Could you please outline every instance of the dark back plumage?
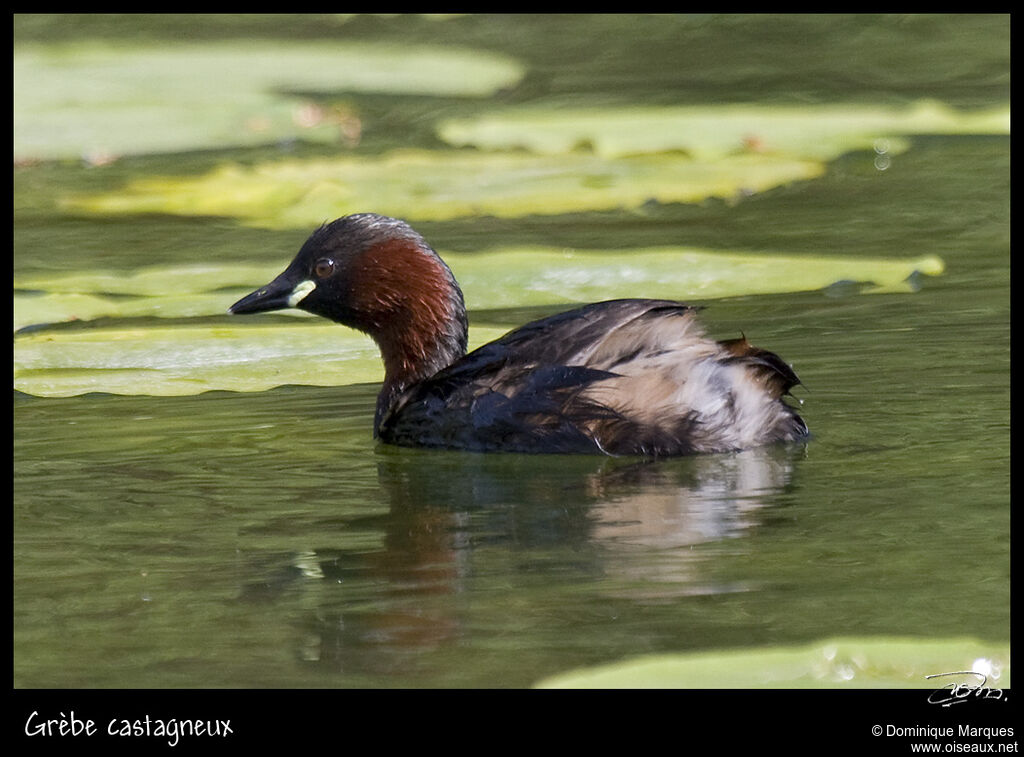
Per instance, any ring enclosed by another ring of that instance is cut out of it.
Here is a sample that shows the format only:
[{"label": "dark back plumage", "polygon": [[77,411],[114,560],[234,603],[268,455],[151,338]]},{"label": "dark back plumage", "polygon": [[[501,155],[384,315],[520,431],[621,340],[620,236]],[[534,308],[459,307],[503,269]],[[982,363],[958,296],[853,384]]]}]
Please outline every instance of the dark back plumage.
[{"label": "dark back plumage", "polygon": [[398,444],[462,448],[483,451],[499,450],[628,454],[655,456],[733,449],[803,436],[807,430],[801,418],[779,398],[798,382],[795,373],[775,355],[738,340],[721,343],[706,339],[696,320],[696,308],[672,301],[629,299],[597,303],[532,322],[475,351],[401,395],[380,422],[380,438]]}]

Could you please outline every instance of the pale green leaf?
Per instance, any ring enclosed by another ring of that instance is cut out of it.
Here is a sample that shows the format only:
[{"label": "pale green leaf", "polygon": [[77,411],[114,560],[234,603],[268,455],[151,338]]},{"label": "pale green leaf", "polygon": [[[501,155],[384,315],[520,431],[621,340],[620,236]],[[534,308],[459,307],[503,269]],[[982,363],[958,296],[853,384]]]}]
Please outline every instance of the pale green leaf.
[{"label": "pale green leaf", "polygon": [[352,212],[372,210],[401,218],[441,220],[480,215],[515,217],[531,214],[554,215],[572,212],[636,208],[650,201],[692,203],[713,197],[726,199],[820,176],[825,167],[819,162],[771,156],[739,155],[709,162],[694,161],[679,155],[648,155],[609,161],[590,154],[545,156],[457,151],[400,150],[377,158],[346,157],[314,160],[284,160],[250,167],[227,164],[199,177],[141,178],[114,192],[69,198],[64,205],[72,209],[102,214],[145,213],[228,216],[250,226],[269,228],[306,228]]},{"label": "pale green leaf", "polygon": [[892,154],[906,149],[902,136],[931,134],[1010,134],[1009,104],[980,111],[959,111],[935,101],[919,101],[905,107],[858,105],[809,105],[789,106],[740,104],[732,105],[582,109],[512,108],[475,117],[445,120],[438,125],[438,135],[452,146],[469,146],[489,150],[525,149],[540,154],[563,154],[582,147],[606,158],[681,150],[699,162],[719,160],[738,153],[784,155],[805,160],[828,161],[853,150],[874,149]]},{"label": "pale green leaf", "polygon": [[[128,394],[178,395],[213,390],[258,391],[284,384],[335,385],[380,381],[383,373],[376,345],[366,336],[294,309],[282,312],[299,318],[238,318],[229,325],[122,325],[117,319],[146,317],[183,318],[223,314],[235,299],[270,280],[285,266],[286,260],[272,267],[228,264],[147,268],[125,277],[101,272],[25,277],[15,281],[15,327],[37,326],[15,334],[15,389],[40,396],[68,396],[94,391]],[[579,303],[622,297],[647,297],[698,300],[731,295],[819,289],[841,281],[873,282],[877,292],[909,288],[905,281],[912,273],[939,274],[944,266],[937,257],[903,260],[826,258],[652,247],[627,251],[570,250],[547,248],[506,248],[477,253],[452,253],[445,256],[464,289],[470,310]],[[496,338],[508,328],[472,328],[471,335],[474,345]],[[87,322],[76,328],[44,328],[48,324],[72,320]]]},{"label": "pale green leaf", "polygon": [[336,142],[345,126],[332,113],[320,114],[295,92],[372,92],[399,94],[482,97],[518,83],[524,70],[517,62],[499,54],[441,46],[371,44],[347,42],[246,40],[136,46],[83,43],[17,45],[14,54],[14,142],[16,159],[74,157],[86,154],[132,154],[257,145],[293,138]]},{"label": "pale green leaf", "polygon": [[202,263],[172,266],[148,266],[129,273],[81,270],[66,274],[50,273],[16,277],[14,283],[16,289],[30,291],[43,291],[51,293],[152,296],[163,296],[179,294],[196,294],[233,286],[245,287],[251,284],[265,283],[266,276],[273,271],[273,266],[238,263],[226,264]]},{"label": "pale green leaf", "polygon": [[680,300],[815,290],[848,281],[873,284],[873,291],[910,291],[906,280],[913,274],[941,275],[945,263],[935,255],[913,259],[897,259],[783,255],[773,253],[733,252],[671,247],[640,248],[624,251],[582,250],[520,247],[491,250],[484,254],[455,254],[445,256],[473,307],[505,307],[573,302],[582,303],[624,297],[668,298]]},{"label": "pale green leaf", "polygon": [[948,696],[950,683],[963,683],[976,687],[983,681],[979,676],[945,676],[929,679],[930,675],[975,670],[988,675],[987,686],[993,689],[1010,688],[1009,649],[1006,645],[984,643],[971,639],[868,638],[837,638],[804,646],[759,648],[686,654],[670,654],[642,657],[602,666],[559,674],[539,683],[540,688],[656,688],[702,689],[813,688],[898,688],[947,689],[938,697]]},{"label": "pale green leaf", "polygon": [[[876,291],[908,291],[906,279],[914,273],[937,275],[943,271],[943,262],[933,255],[916,259],[843,258],[718,251],[673,247],[607,251],[530,247],[491,249],[478,253],[447,253],[443,255],[461,284],[469,309],[477,309],[587,302],[624,297],[700,299],[821,289],[842,281],[870,282]],[[284,268],[289,256],[283,254],[281,262],[275,265],[209,264],[190,266],[146,268],[129,275],[95,272],[17,277],[15,281],[14,328],[73,320],[143,316],[178,318],[223,314],[234,300],[270,280]]]},{"label": "pale green leaf", "polygon": [[[287,384],[335,386],[382,381],[383,369],[377,347],[370,338],[358,332],[319,319],[293,324],[266,324],[242,318],[233,326],[119,327],[31,332],[15,338],[14,389],[33,395],[51,397],[73,396],[91,392],[137,395],[190,395],[212,390],[261,391]],[[474,346],[499,337],[507,328],[473,328],[470,336]]]}]

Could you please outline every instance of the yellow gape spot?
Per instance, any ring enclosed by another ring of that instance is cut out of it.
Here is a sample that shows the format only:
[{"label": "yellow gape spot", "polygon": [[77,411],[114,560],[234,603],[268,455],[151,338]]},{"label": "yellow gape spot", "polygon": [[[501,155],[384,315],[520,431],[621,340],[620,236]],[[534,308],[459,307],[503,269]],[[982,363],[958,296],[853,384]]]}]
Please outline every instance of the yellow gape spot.
[{"label": "yellow gape spot", "polygon": [[288,299],[288,306],[295,307],[310,293],[316,288],[316,284],[311,280],[305,280],[296,285]]}]

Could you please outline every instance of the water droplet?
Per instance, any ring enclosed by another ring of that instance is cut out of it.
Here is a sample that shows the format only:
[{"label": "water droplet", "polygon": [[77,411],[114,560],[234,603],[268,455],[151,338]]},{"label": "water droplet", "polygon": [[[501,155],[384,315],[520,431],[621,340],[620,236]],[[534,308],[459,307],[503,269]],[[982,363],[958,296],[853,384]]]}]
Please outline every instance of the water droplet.
[{"label": "water droplet", "polygon": [[971,671],[983,675],[987,678],[992,677],[995,667],[991,659],[984,658],[977,658],[972,664]]}]

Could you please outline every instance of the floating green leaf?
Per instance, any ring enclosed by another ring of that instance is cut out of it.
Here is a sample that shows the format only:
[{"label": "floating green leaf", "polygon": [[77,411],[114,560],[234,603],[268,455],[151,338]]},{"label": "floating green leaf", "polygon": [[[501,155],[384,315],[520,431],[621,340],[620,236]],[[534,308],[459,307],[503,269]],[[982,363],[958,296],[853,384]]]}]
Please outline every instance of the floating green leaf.
[{"label": "floating green leaf", "polygon": [[[190,395],[212,390],[260,391],[287,384],[330,386],[380,381],[384,376],[377,346],[364,334],[320,320],[286,325],[242,322],[232,326],[120,327],[32,332],[16,337],[14,389],[37,396],[62,397],[94,392],[137,395]],[[474,345],[495,339],[508,329],[498,328],[473,328],[470,335]]]},{"label": "floating green leaf", "polygon": [[[470,309],[578,303],[633,296],[678,299],[705,299],[744,294],[760,294],[820,289],[842,281],[871,282],[875,291],[908,290],[906,279],[914,273],[937,275],[943,271],[943,262],[934,255],[917,259],[842,258],[717,251],[673,247],[626,250],[577,250],[541,247],[498,248],[478,253],[444,253],[444,257],[459,280]],[[281,262],[263,266],[226,264],[146,268],[128,276],[97,272],[21,277],[15,279],[14,328],[65,321],[140,316],[179,318],[224,314],[232,300],[273,278],[283,267],[289,255],[282,251]]]},{"label": "floating green leaf", "polygon": [[859,688],[919,688],[948,691],[951,683],[963,683],[977,688],[983,680],[977,675],[945,676],[929,679],[930,675],[974,670],[987,676],[986,686],[997,690],[1010,687],[1009,648],[1003,645],[982,643],[972,639],[862,638],[838,638],[801,647],[775,647],[687,654],[648,656],[608,665],[561,674],[540,682],[540,688]]},{"label": "floating green leaf", "polygon": [[[217,389],[257,391],[284,384],[340,385],[381,380],[382,370],[377,348],[368,337],[295,310],[283,311],[301,320],[271,316],[235,319],[228,325],[162,325],[156,320],[128,327],[119,318],[187,318],[224,314],[232,301],[274,277],[285,266],[283,261],[267,266],[224,264],[147,268],[130,275],[97,272],[21,277],[15,281],[15,327],[37,326],[15,334],[15,389],[40,396],[67,396],[93,391],[129,394],[178,395]],[[577,250],[520,247],[444,255],[464,289],[470,310],[577,303],[631,296],[702,299],[732,295],[819,289],[841,281],[873,282],[878,292],[909,288],[905,279],[915,272],[938,275],[944,266],[937,257],[905,260],[827,258],[669,248],[645,248],[626,251]],[[506,327],[474,328],[470,332],[475,345],[506,332]],[[61,321],[83,321],[75,328],[46,328]]]},{"label": "floating green leaf", "polygon": [[845,281],[872,283],[875,291],[909,291],[907,280],[914,273],[937,275],[944,271],[944,263],[936,255],[913,259],[845,258],[657,247],[620,251],[574,250],[543,248],[507,248],[476,255],[466,254],[445,256],[473,307],[506,307],[574,302],[582,303],[624,297],[683,299],[706,299],[745,294],[757,294],[817,290]]},{"label": "floating green leaf", "polygon": [[68,199],[67,207],[97,213],[156,213],[234,217],[251,226],[267,228],[304,228],[346,214],[370,209],[401,218],[440,220],[477,215],[506,217],[639,207],[652,199],[661,202],[697,202],[711,197],[728,198],[822,175],[825,167],[818,162],[771,156],[739,155],[709,162],[695,161],[680,155],[647,155],[610,161],[588,154],[545,156],[473,152],[399,150],[382,157],[279,161],[250,168],[227,164],[200,177],[138,179],[119,191]]},{"label": "floating green leaf", "polygon": [[848,151],[872,148],[894,154],[906,148],[906,143],[898,137],[923,134],[1010,134],[1009,105],[975,112],[958,111],[934,101],[919,101],[904,108],[860,105],[778,106],[738,104],[734,105],[581,109],[513,108],[472,118],[450,119],[438,124],[438,136],[453,146],[495,150],[523,149],[549,155],[568,153],[581,147],[607,158],[681,150],[699,162],[719,160],[738,153],[783,155],[806,160],[829,161]]},{"label": "floating green leaf", "polygon": [[16,46],[14,58],[15,106],[15,158],[58,158],[93,153],[150,153],[265,144],[294,137],[320,141],[338,141],[341,124],[329,114],[320,114],[295,92],[374,92],[400,94],[482,97],[519,82],[524,68],[508,57],[485,52],[444,47],[339,42],[247,40],[137,47],[84,43]]},{"label": "floating green leaf", "polygon": [[[36,328],[15,335],[15,389],[40,396],[69,396],[94,391],[125,394],[182,395],[217,389],[259,391],[283,384],[336,385],[380,381],[383,373],[377,350],[369,337],[297,311],[284,311],[299,319],[239,319],[230,326],[122,326],[115,319],[133,316],[180,316],[220,314],[246,287],[230,295],[226,291],[118,298],[72,292],[15,295],[15,325],[110,317],[113,325],[101,320],[72,329]],[[579,302],[627,296],[702,298],[752,291],[787,291],[825,286],[840,279],[875,280],[883,291],[907,286],[901,282],[914,271],[940,273],[943,264],[936,257],[912,261],[839,261],[701,252],[638,251],[627,256],[598,252],[521,251],[451,256],[453,268],[467,289],[471,309]],[[473,327],[470,338],[475,345],[492,340],[516,324],[505,327]],[[253,278],[247,288],[268,280],[277,269],[268,269],[267,275]],[[73,289],[56,280],[55,289]]]},{"label": "floating green leaf", "polygon": [[[136,296],[162,296],[210,292],[230,286],[244,287],[261,283],[273,270],[273,266],[232,263],[226,264],[212,264],[206,263],[175,266],[152,266],[141,268],[131,273],[82,270],[63,275],[51,273],[41,275],[16,277],[14,283],[15,289],[52,293]],[[282,252],[282,261],[288,253]]]},{"label": "floating green leaf", "polygon": [[53,274],[15,278],[14,325],[16,330],[32,325],[71,321],[87,321],[100,318],[135,317],[187,318],[225,313],[232,299],[221,290],[226,287],[253,287],[270,278],[273,268],[240,264],[224,265],[200,265],[169,267],[149,267],[130,274],[82,271],[64,275]]}]

